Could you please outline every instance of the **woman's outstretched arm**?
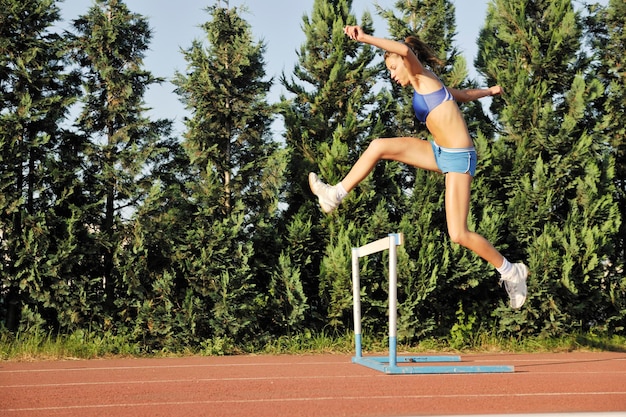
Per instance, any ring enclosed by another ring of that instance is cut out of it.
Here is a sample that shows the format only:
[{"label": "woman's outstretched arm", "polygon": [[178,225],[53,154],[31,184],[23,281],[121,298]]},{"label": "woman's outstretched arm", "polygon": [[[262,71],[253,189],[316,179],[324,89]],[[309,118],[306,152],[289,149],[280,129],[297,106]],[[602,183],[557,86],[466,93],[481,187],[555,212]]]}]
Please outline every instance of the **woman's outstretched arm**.
[{"label": "woman's outstretched arm", "polygon": [[467,89],[461,90],[453,88],[447,88],[453,96],[457,102],[467,102],[491,96],[499,95],[503,93],[502,87],[498,85],[483,89]]}]

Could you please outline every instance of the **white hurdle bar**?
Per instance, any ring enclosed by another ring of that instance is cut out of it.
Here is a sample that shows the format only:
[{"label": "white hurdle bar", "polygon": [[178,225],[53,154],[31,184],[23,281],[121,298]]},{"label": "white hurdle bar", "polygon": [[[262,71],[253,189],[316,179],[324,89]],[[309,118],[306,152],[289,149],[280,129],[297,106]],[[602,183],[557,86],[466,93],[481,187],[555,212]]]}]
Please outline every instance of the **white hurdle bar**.
[{"label": "white hurdle bar", "polygon": [[360,271],[359,258],[367,256],[374,253],[389,250],[389,343],[390,347],[389,352],[389,362],[392,367],[396,365],[397,316],[397,246],[404,244],[403,234],[389,234],[387,238],[383,238],[358,248],[352,248],[352,270],[353,292],[354,318],[355,343],[356,349],[356,358],[362,358],[362,340],[361,317],[360,288]]},{"label": "white hurdle bar", "polygon": [[[460,362],[461,358],[457,356],[425,356],[397,357],[397,246],[403,245],[404,237],[402,233],[396,233],[360,247],[352,248],[353,313],[354,317],[355,353],[352,362],[389,374],[410,374],[491,373],[514,372],[514,368],[509,366],[398,366],[398,362],[405,363],[446,362]],[[359,258],[386,250],[389,250],[389,336],[389,352],[388,357],[363,357],[362,350],[361,308],[360,289],[360,271]]]}]

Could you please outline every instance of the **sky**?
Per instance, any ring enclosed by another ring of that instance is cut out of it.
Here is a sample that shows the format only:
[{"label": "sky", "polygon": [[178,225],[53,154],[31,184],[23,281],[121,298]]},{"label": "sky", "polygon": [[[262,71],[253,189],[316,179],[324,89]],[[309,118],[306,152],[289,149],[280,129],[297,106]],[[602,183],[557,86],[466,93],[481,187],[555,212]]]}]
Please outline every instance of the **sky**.
[{"label": "sky", "polygon": [[[177,71],[184,73],[187,65],[181,51],[190,47],[193,40],[206,40],[205,34],[200,26],[211,19],[205,8],[216,4],[216,0],[123,0],[131,12],[138,13],[146,17],[153,32],[150,50],[146,52],[145,67],[155,76],[165,78],[166,82],[158,86],[152,86],[144,98],[151,111],[147,114],[155,119],[169,119],[174,121],[174,136],[180,136],[184,130],[183,120],[188,114],[178,97],[173,91],[174,87],[169,81]],[[274,86],[268,96],[269,103],[276,103],[285,92],[278,79],[282,73],[291,76],[297,57],[296,52],[304,42],[305,38],[302,28],[303,15],[311,16],[314,0],[229,0],[230,7],[244,7],[248,10],[240,15],[250,24],[255,41],[263,41],[266,45],[265,59],[267,77],[274,77]],[[453,0],[456,10],[457,35],[455,44],[467,60],[471,78],[479,78],[472,67],[477,51],[476,41],[486,16],[488,0]],[[383,36],[387,33],[386,24],[376,13],[376,4],[386,9],[392,9],[396,0],[353,0],[352,11],[359,22],[364,11],[368,11],[373,15],[376,35]],[[60,4],[62,20],[60,27],[69,28],[72,20],[86,13],[93,4],[92,0],[63,0]],[[273,126],[274,134],[281,135],[279,122]]]}]

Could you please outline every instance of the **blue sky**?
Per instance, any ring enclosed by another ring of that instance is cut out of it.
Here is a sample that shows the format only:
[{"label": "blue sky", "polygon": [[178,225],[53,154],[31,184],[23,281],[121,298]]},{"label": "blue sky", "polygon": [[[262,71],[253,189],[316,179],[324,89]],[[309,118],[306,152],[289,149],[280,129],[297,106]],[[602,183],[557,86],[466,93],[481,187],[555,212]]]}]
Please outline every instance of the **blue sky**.
[{"label": "blue sky", "polygon": [[[211,18],[204,8],[216,4],[215,0],[124,0],[129,9],[148,18],[153,34],[150,50],[145,59],[146,68],[155,75],[169,80],[176,71],[184,72],[186,65],[180,50],[189,48],[193,39],[206,39],[200,26]],[[275,84],[268,98],[269,102],[276,102],[283,91],[277,80],[283,71],[290,76],[297,58],[296,53],[305,39],[301,26],[303,15],[311,15],[313,0],[229,0],[230,7],[246,6],[247,12],[241,15],[251,26],[255,39],[266,42],[266,70],[268,77],[274,77]],[[457,30],[456,45],[467,59],[471,77],[476,75],[471,68],[477,50],[476,41],[486,15],[488,0],[455,0]],[[152,108],[149,116],[174,120],[175,135],[180,135],[184,129],[182,122],[186,112],[173,90],[172,84],[168,81],[159,86],[152,86],[145,98],[148,106]],[[376,14],[375,3],[386,9],[393,8],[394,0],[353,0],[353,12],[359,21],[364,11],[369,11],[374,17],[376,34],[382,36],[386,35],[386,25]],[[94,2],[88,0],[65,0],[60,4],[64,27],[69,26],[71,20],[85,13]]]}]

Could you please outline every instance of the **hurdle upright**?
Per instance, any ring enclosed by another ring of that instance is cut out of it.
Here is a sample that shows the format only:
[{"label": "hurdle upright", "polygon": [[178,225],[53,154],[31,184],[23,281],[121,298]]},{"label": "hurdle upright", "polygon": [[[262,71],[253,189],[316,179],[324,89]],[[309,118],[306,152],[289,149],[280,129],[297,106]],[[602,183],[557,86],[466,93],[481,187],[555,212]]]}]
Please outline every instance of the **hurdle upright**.
[{"label": "hurdle upright", "polygon": [[[416,366],[398,365],[398,363],[438,363],[461,362],[461,358],[457,356],[397,356],[397,247],[404,244],[404,236],[400,233],[393,233],[386,237],[359,247],[352,248],[352,273],[353,295],[353,307],[355,342],[355,355],[352,359],[352,362],[389,374],[439,374],[462,373],[493,373],[514,372],[514,366],[476,366],[466,365],[460,366],[424,365]],[[389,327],[389,351],[388,356],[370,356],[364,357],[362,353],[362,340],[360,286],[360,271],[359,258],[385,250],[389,250],[389,299],[388,303]]]}]

